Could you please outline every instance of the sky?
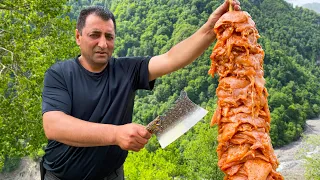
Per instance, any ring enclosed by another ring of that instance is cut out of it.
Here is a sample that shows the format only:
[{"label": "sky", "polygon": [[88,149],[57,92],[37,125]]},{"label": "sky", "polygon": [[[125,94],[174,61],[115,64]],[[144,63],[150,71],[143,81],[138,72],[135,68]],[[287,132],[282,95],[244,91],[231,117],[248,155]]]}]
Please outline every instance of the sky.
[{"label": "sky", "polygon": [[294,6],[299,5],[297,6],[301,6],[305,4],[316,2],[316,3],[320,3],[320,0],[284,0],[287,1],[289,3],[293,4]]}]

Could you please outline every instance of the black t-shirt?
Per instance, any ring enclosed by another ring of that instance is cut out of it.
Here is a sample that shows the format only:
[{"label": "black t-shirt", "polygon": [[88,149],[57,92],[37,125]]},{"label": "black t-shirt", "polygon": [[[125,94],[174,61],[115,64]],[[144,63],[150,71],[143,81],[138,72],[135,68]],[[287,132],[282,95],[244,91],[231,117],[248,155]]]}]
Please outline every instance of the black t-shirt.
[{"label": "black t-shirt", "polygon": [[[149,82],[148,65],[150,57],[111,58],[106,68],[101,73],[92,73],[85,69],[80,63],[78,58],[56,63],[46,71],[44,82],[44,87],[42,95],[42,113],[50,111],[61,111],[72,116],[86,121],[107,124],[122,125],[131,122],[133,110],[135,91],[138,89],[145,89],[149,90],[153,89],[154,81]],[[128,152],[123,150],[118,146],[90,147],[85,148],[79,147],[72,147],[56,141],[49,140],[45,150],[44,161],[44,167],[55,174],[58,178],[69,180],[75,180],[88,179],[92,180],[99,179],[106,176],[111,172],[120,167],[124,162]]]}]

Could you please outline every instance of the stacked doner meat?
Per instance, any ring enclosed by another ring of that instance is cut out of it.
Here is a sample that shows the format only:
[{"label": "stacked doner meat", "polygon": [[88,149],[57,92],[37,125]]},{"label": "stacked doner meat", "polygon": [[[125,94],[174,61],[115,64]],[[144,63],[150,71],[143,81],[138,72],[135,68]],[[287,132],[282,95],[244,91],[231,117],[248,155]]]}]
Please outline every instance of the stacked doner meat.
[{"label": "stacked doner meat", "polygon": [[257,41],[259,35],[254,22],[248,13],[243,11],[229,11],[221,17],[213,29],[217,35],[217,42],[210,57],[212,62],[209,74],[213,76],[217,72],[219,75],[219,84],[216,92],[218,99],[218,105],[212,119],[211,126],[218,123],[218,129],[219,133],[218,138],[218,146],[217,151],[219,159],[218,165],[225,174],[225,180],[280,180],[284,178],[276,170],[279,163],[274,153],[269,134],[270,126],[270,114],[267,99],[268,94],[266,88],[264,87],[265,83],[263,68],[264,51]]}]

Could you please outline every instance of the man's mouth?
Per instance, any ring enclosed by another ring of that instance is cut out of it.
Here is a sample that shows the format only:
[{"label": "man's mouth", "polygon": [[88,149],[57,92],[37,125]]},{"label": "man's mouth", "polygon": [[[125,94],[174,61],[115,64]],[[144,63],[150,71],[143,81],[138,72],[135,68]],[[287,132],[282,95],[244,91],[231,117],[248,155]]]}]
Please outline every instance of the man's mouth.
[{"label": "man's mouth", "polygon": [[102,54],[107,54],[107,52],[103,52],[99,51],[95,53]]}]

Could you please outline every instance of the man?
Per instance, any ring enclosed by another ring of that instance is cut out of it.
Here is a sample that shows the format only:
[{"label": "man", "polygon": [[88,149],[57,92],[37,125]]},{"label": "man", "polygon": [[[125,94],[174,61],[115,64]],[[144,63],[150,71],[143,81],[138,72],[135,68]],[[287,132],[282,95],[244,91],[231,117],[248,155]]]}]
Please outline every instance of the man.
[{"label": "man", "polygon": [[[46,171],[44,179],[48,180],[52,179],[75,180],[91,180],[124,179],[123,166],[128,151],[138,151],[146,145],[151,135],[142,125],[132,123],[133,102],[136,89],[145,89],[149,90],[153,88],[155,79],[169,73],[177,70],[189,64],[204,52],[216,38],[213,28],[217,20],[228,10],[229,2],[227,0],[213,12],[206,23],[190,37],[176,45],[166,53],[152,57],[113,58],[114,43],[116,36],[116,24],[113,14],[107,10],[96,7],[90,7],[82,10],[78,19],[76,33],[76,41],[80,48],[81,55],[73,59],[56,63],[45,74],[42,109],[43,113],[43,125],[46,136],[49,140],[43,160],[43,166]],[[233,0],[232,5],[235,10],[240,10],[240,4],[237,0]]]}]

